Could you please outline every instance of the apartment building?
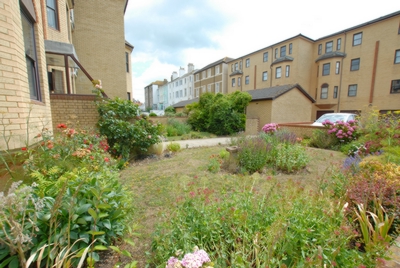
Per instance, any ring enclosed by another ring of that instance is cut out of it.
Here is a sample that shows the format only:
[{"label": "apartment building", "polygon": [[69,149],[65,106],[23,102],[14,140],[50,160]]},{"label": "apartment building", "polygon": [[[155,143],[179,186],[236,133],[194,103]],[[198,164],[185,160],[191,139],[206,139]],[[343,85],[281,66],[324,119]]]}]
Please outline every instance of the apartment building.
[{"label": "apartment building", "polygon": [[208,65],[201,69],[194,72],[194,91],[193,98],[197,98],[203,93],[208,92],[217,93],[221,93],[225,94],[229,92],[227,91],[228,73],[228,62],[234,59],[226,57],[219,60]]},{"label": "apartment building", "polygon": [[[321,38],[317,40],[313,40],[300,34],[291,38],[235,59],[228,62],[229,68],[229,81],[227,85],[227,92],[258,90],[288,85],[299,85],[311,96],[315,99],[310,120],[314,119],[327,112],[357,112],[368,106],[374,106],[383,111],[400,110],[400,78],[400,11],[393,13]],[[288,108],[294,103],[286,103]],[[304,109],[298,111],[303,114]]]},{"label": "apartment building", "polygon": [[165,109],[167,107],[179,102],[187,100],[192,99],[194,95],[194,72],[196,71],[193,64],[189,62],[187,73],[184,68],[180,66],[179,75],[175,70],[171,76],[171,80],[168,84],[168,104],[163,108]]},{"label": "apartment building", "polygon": [[[150,83],[149,85],[145,87],[145,109],[148,110],[158,110],[160,105],[159,102],[159,95],[160,97],[159,89],[163,88],[164,85],[168,83],[166,79],[163,80],[165,81],[158,81],[160,80]],[[161,95],[164,96],[164,94]]]},{"label": "apartment building", "polygon": [[[45,128],[51,131],[57,120],[72,113],[85,125],[87,120],[94,122],[96,115],[93,105],[93,95],[80,96],[75,94],[92,94],[92,79],[99,79],[103,80],[103,87],[109,96],[120,96],[125,99],[129,91],[126,70],[126,52],[131,53],[134,46],[126,44],[124,37],[123,18],[128,0],[108,1],[104,0],[3,0],[0,3],[0,71],[0,106],[3,138],[0,142],[1,149],[20,148],[35,142],[34,137]],[[103,15],[109,14],[113,17],[94,17],[96,12]],[[92,111],[85,110],[88,106]]]}]

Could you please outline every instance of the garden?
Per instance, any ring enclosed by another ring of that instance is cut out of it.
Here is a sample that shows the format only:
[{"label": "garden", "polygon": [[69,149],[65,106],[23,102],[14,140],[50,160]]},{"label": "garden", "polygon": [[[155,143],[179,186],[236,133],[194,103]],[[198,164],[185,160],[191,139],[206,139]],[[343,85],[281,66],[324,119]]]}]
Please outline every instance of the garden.
[{"label": "garden", "polygon": [[[248,96],[237,94],[224,97],[205,94],[205,98],[188,108],[188,124],[171,119],[167,125],[154,124],[150,118],[139,115],[138,107],[126,101],[101,99],[97,102],[100,118],[97,130],[78,130],[61,123],[51,134],[45,129],[35,137],[36,143],[25,147],[13,154],[5,150],[2,155],[4,169],[8,171],[13,182],[0,196],[0,267],[153,267],[376,267],[386,261],[388,248],[399,233],[400,173],[400,125],[397,113],[380,114],[374,110],[364,113],[355,122],[327,122],[310,137],[299,137],[273,123],[267,124],[259,135],[250,137],[237,133],[244,129],[243,112],[248,102]],[[231,135],[229,146],[235,149],[229,152],[222,146],[183,150],[172,141],[165,150],[149,150],[161,142],[161,134],[179,136],[194,130],[221,135]],[[218,111],[213,104],[217,102],[222,111],[219,117],[203,111]],[[221,128],[221,119],[233,114],[232,120]],[[12,164],[21,164],[18,172],[12,168]]]}]

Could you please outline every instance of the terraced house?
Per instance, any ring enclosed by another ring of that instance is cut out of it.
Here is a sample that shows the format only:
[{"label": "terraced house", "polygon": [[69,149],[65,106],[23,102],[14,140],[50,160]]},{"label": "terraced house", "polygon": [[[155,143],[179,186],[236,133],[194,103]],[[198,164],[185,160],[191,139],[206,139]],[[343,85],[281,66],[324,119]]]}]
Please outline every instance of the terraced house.
[{"label": "terraced house", "polygon": [[[371,21],[326,36],[316,40],[311,39],[301,34],[268,46],[235,59],[222,60],[204,67],[195,73],[195,98],[205,92],[213,92],[230,93],[236,91],[247,91],[254,97],[247,110],[247,118],[259,120],[258,131],[265,123],[274,122],[280,123],[291,122],[311,121],[328,112],[357,112],[369,106],[377,107],[382,112],[400,109],[400,10]],[[215,66],[222,66],[220,78],[214,75]],[[180,103],[173,105],[178,109]]]},{"label": "terraced house", "polygon": [[109,97],[130,98],[131,86],[130,57],[134,46],[124,40],[124,14],[128,1],[124,0],[107,1],[106,0],[3,0],[0,3],[0,107],[3,139],[0,143],[2,149],[11,149],[23,147],[35,141],[33,137],[45,127],[51,131],[56,124],[69,122],[85,126],[94,125],[98,116],[93,104],[92,79],[102,79],[103,88]]}]

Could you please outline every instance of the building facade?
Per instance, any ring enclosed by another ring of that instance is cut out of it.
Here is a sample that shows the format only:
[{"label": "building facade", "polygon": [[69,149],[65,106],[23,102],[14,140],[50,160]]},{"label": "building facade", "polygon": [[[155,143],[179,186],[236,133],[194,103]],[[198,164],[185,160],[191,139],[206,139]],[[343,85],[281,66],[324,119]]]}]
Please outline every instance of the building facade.
[{"label": "building facade", "polygon": [[175,70],[171,76],[171,80],[168,84],[168,104],[163,108],[165,109],[167,107],[179,102],[187,100],[194,98],[194,73],[195,71],[193,63],[189,63],[187,73],[184,68],[180,66],[179,75]]},{"label": "building facade", "polygon": [[[68,102],[82,101],[77,94],[92,94],[92,79],[101,79],[105,90],[109,96],[120,96],[125,99],[131,83],[127,82],[125,49],[131,54],[131,49],[125,46],[123,16],[128,0],[111,1],[103,0],[99,1],[89,0],[1,0],[0,5],[0,66],[0,104],[3,138],[0,144],[1,149],[11,149],[24,147],[35,142],[34,137],[44,129],[51,131],[54,125],[54,111],[68,113],[60,104],[69,106]],[[101,18],[95,24],[90,24],[91,15],[85,12],[105,12],[99,8],[103,7],[114,16],[108,19]],[[82,48],[82,42],[87,42],[93,50],[102,46],[97,43],[105,43],[113,39],[118,40],[118,44],[110,43],[103,51],[97,50],[97,54],[90,54]],[[112,68],[104,68],[111,62],[114,58],[118,58]],[[118,24],[118,27],[108,28],[103,25],[110,23]],[[119,81],[117,87],[112,86],[111,80]],[[119,52],[117,57],[113,50],[114,44]],[[76,120],[86,114],[81,112]],[[108,37],[99,42],[104,35]],[[96,31],[104,26],[103,31]],[[87,36],[91,37],[89,43]],[[83,101],[87,101],[86,95]],[[83,62],[87,63],[86,67]]]}]

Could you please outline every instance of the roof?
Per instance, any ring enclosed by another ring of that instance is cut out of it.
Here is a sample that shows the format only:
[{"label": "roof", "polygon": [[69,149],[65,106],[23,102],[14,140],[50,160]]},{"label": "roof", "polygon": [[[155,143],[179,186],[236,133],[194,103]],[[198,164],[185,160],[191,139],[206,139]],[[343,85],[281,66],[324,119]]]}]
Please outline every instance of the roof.
[{"label": "roof", "polygon": [[124,10],[124,14],[125,14],[129,0],[126,0]]},{"label": "roof", "polygon": [[219,64],[222,63],[226,63],[233,60],[233,58],[225,57],[221,59],[206,66],[201,69],[198,70],[194,72],[194,74],[198,73],[209,68]]},{"label": "roof", "polygon": [[340,34],[350,31],[367,26],[368,25],[379,22],[383,20],[390,19],[388,18],[394,17],[400,15],[400,10],[384,16],[382,16],[380,17],[364,23],[351,27],[335,33],[325,36],[316,40],[317,41],[319,41],[326,38]]},{"label": "roof", "polygon": [[279,97],[293,89],[296,88],[302,93],[313,103],[315,103],[315,100],[298,84],[289,84],[287,85],[277,86],[268,88],[258,89],[247,91],[252,97],[252,101],[261,100],[273,100]]},{"label": "roof", "polygon": [[134,46],[126,40],[125,41],[125,45],[126,45],[132,48],[133,50],[134,48]]},{"label": "roof", "polygon": [[177,108],[184,107],[189,104],[191,104],[195,102],[198,102],[199,100],[198,96],[197,98],[192,99],[179,102],[173,105],[172,106],[172,107]]}]

